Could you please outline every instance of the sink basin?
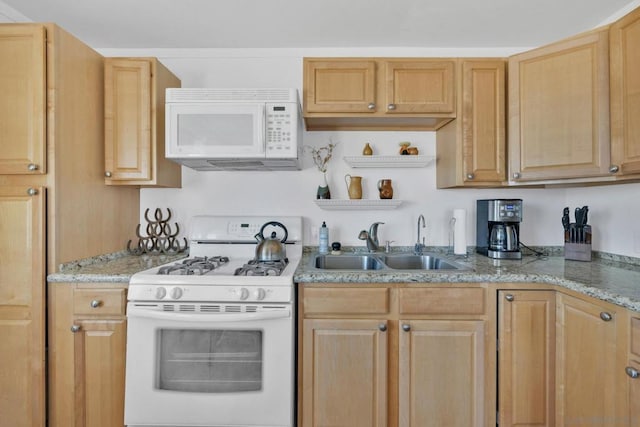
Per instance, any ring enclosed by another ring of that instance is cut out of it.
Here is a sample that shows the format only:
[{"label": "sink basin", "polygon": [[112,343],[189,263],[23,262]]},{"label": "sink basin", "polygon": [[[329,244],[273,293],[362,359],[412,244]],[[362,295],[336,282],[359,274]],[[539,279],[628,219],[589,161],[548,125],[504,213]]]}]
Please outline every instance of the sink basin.
[{"label": "sink basin", "polygon": [[382,257],[383,262],[391,269],[410,270],[456,270],[462,268],[447,260],[431,255],[425,255],[403,254],[401,255],[393,255]]},{"label": "sink basin", "polygon": [[382,269],[386,266],[377,258],[370,255],[341,255],[337,256],[327,255],[318,255],[315,259],[315,267],[319,269],[336,270],[377,270]]},{"label": "sink basin", "polygon": [[465,270],[469,268],[448,259],[439,257],[435,254],[422,254],[418,255],[411,253],[406,253],[384,254],[379,253],[377,254],[330,255],[316,255],[312,262],[312,267],[323,270],[352,270],[356,271],[377,270],[385,271],[394,270]]}]

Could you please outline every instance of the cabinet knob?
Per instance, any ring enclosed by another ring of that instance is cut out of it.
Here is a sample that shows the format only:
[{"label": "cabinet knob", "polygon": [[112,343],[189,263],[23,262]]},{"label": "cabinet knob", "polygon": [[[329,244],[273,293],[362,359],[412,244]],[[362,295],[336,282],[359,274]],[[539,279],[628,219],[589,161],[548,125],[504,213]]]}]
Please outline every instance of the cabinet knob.
[{"label": "cabinet knob", "polygon": [[394,110],[396,109],[396,105],[392,103],[390,104],[388,104],[388,110]]},{"label": "cabinet knob", "polygon": [[106,171],[105,173],[105,177],[109,178],[112,177],[112,172],[110,171]]},{"label": "cabinet knob", "polygon": [[80,325],[72,325],[70,329],[72,333],[76,333],[79,332],[81,328]]},{"label": "cabinet knob", "polygon": [[383,332],[387,330],[387,325],[383,323],[378,325],[378,329]]},{"label": "cabinet knob", "polygon": [[604,321],[610,321],[614,318],[613,317],[610,313],[606,312],[601,312],[600,314],[600,318]]},{"label": "cabinet knob", "polygon": [[631,367],[626,367],[625,370],[626,374],[631,378],[636,379],[640,377],[640,373],[638,370]]},{"label": "cabinet knob", "polygon": [[375,107],[375,103],[369,103],[367,107],[370,110],[374,110],[376,106]]},{"label": "cabinet knob", "polygon": [[90,302],[90,306],[93,308],[97,308],[101,306],[102,305],[102,301],[98,300],[93,300]]},{"label": "cabinet knob", "polygon": [[507,294],[506,296],[505,294],[505,299],[510,302],[514,301],[515,298],[514,297],[512,294]]},{"label": "cabinet knob", "polygon": [[474,174],[470,173],[466,175],[466,178],[469,180],[473,180],[475,178]]},{"label": "cabinet knob", "polygon": [[411,330],[411,326],[408,324],[403,324],[402,327],[403,330],[407,332]]},{"label": "cabinet knob", "polygon": [[609,172],[612,173],[617,173],[619,170],[619,166],[617,165],[611,165],[609,169]]},{"label": "cabinet knob", "polygon": [[30,188],[27,190],[27,194],[30,196],[34,196],[38,194],[38,190],[34,188]]},{"label": "cabinet knob", "polygon": [[39,169],[38,165],[32,163],[27,166],[27,167],[29,171],[37,171]]},{"label": "cabinet knob", "polygon": [[513,178],[514,179],[518,179],[522,176],[521,175],[519,172],[515,172],[515,174],[514,172],[512,176]]}]

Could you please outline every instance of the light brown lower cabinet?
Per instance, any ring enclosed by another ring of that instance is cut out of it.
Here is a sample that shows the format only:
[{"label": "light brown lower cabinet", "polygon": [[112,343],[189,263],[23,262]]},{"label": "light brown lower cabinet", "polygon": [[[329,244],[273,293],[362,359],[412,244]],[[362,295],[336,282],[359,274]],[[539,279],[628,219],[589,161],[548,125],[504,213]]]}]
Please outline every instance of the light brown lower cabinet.
[{"label": "light brown lower cabinet", "polygon": [[50,380],[49,427],[122,427],[124,423],[124,400],[126,321],[125,315],[126,299],[125,285],[109,283],[99,284],[49,283],[49,352]]},{"label": "light brown lower cabinet", "polygon": [[498,362],[499,370],[498,417],[500,426],[553,426],[555,421],[555,302],[556,292],[549,290],[498,290]]},{"label": "light brown lower cabinet", "polygon": [[495,375],[488,373],[487,364],[492,365],[491,335],[486,316],[486,288],[480,284],[472,287],[402,285],[398,284],[345,286],[309,284],[301,287],[299,293],[300,327],[299,340],[299,368],[301,372],[299,386],[299,425],[306,427],[380,427],[389,426],[412,427],[468,427],[495,424],[495,383],[487,380]]},{"label": "light brown lower cabinet", "polygon": [[621,410],[624,404],[624,385],[626,381],[623,367],[626,354],[624,324],[618,316],[625,313],[623,309],[596,300],[590,301],[559,293],[557,299],[557,356],[556,379],[557,383],[556,426],[583,425],[592,425],[618,427],[626,424]]}]

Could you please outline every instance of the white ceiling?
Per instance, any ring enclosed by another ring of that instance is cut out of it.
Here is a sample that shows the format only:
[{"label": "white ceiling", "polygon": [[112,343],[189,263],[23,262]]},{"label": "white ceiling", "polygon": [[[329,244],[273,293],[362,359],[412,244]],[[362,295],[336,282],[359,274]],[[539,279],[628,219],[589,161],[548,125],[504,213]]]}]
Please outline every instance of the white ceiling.
[{"label": "white ceiling", "polygon": [[266,48],[309,47],[498,47],[536,46],[593,28],[636,1],[625,0],[307,0],[0,0],[0,21],[16,21],[55,22],[94,48]]}]

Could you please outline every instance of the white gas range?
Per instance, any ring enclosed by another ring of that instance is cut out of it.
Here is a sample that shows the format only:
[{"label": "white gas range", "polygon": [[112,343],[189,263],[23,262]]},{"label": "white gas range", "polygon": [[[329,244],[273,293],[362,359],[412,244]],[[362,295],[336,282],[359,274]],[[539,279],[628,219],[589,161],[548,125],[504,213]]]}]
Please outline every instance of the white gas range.
[{"label": "white gas range", "polygon": [[[302,255],[302,217],[263,217],[199,216],[192,219],[189,232],[190,254],[188,258],[134,274],[129,283],[127,312],[128,322],[125,409],[125,424],[129,426],[201,426],[292,427],[294,401],[294,301],[293,275]],[[271,237],[285,240],[286,259],[273,262],[254,262],[258,242],[254,236],[260,234],[277,233]]]}]

